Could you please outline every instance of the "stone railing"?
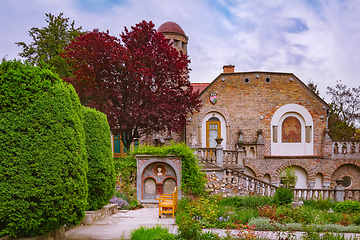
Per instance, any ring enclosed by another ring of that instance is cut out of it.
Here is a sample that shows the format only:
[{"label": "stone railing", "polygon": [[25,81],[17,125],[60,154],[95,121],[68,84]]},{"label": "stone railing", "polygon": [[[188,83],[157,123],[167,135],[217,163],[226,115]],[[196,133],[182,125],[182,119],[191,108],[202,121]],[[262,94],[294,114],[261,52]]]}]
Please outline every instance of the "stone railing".
[{"label": "stone railing", "polygon": [[266,196],[273,196],[277,188],[278,187],[267,182],[263,181],[251,176],[244,173],[231,168],[230,167],[227,171],[227,176],[226,174],[227,181],[231,180],[234,182],[244,190],[248,192],[251,192],[257,195]]},{"label": "stone railing", "polygon": [[243,167],[243,151],[241,150],[226,150],[214,148],[198,148],[197,150],[197,154],[200,158],[200,162],[204,163],[206,162],[216,164],[221,166],[226,165],[234,167]]},{"label": "stone railing", "polygon": [[351,200],[354,201],[360,201],[360,189],[347,189],[343,190],[331,189],[292,189],[294,192],[294,196],[299,198],[300,199],[310,200],[311,199],[329,199],[339,201]]},{"label": "stone railing", "polygon": [[221,193],[227,196],[238,195],[244,195],[253,194],[265,196],[273,196],[277,187],[276,186],[246,174],[234,168],[243,167],[242,156],[243,152],[242,149],[238,150],[224,150],[218,146],[216,148],[198,148],[197,151],[198,156],[201,163],[208,163],[218,168],[223,171],[222,178],[215,177],[215,173],[208,177],[208,181],[207,188],[213,193],[217,194]]},{"label": "stone railing", "polygon": [[352,140],[348,141],[333,141],[332,144],[332,151],[331,158],[334,159],[349,159],[360,158],[360,141],[356,140]]},{"label": "stone railing", "polygon": [[229,165],[237,165],[235,166],[241,165],[242,167],[242,151],[232,150],[224,150],[223,153],[223,160],[224,164]]},{"label": "stone railing", "polygon": [[216,158],[216,148],[198,148],[197,150],[197,154],[199,157],[201,162],[207,162],[216,164],[217,159]]}]

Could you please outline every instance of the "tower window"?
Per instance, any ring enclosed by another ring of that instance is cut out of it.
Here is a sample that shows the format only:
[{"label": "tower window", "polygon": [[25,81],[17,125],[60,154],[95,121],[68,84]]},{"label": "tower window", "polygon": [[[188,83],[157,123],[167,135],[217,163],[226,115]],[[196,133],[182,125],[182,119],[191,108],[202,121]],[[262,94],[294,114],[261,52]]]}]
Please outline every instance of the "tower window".
[{"label": "tower window", "polygon": [[269,83],[271,81],[270,77],[266,77],[265,80],[265,82]]},{"label": "tower window", "polygon": [[250,81],[250,79],[249,78],[245,78],[244,81],[245,83],[249,83]]}]

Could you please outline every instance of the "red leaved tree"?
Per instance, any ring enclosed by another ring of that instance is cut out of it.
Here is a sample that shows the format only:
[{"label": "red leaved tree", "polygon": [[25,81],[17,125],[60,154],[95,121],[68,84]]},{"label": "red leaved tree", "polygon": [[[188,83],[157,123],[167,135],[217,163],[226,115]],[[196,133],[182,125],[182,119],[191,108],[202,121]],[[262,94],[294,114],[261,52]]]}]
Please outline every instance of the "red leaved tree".
[{"label": "red leaved tree", "polygon": [[198,97],[198,92],[194,92],[189,80],[189,61],[187,56],[172,47],[169,40],[155,30],[152,22],[142,21],[130,30],[125,27],[125,31],[120,35],[121,39],[111,36],[107,33],[95,30],[79,37],[66,47],[62,56],[72,65],[74,77],[65,79],[74,86],[82,102],[86,105],[94,108],[106,114],[113,134],[122,136],[123,145],[128,149],[135,138],[147,134],[168,130],[180,132],[187,121],[187,115],[202,106]]}]

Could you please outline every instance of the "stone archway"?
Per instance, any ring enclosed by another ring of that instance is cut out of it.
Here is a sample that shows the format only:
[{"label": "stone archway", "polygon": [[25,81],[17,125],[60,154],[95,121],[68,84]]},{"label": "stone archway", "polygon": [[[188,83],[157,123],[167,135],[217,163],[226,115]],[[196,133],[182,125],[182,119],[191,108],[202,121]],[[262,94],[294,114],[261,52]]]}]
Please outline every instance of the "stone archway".
[{"label": "stone archway", "polygon": [[136,155],[137,163],[137,198],[141,203],[148,204],[154,204],[159,202],[155,199],[160,195],[167,193],[171,193],[175,186],[178,186],[178,199],[181,199],[182,193],[180,188],[181,178],[181,158],[177,156],[173,155],[169,155],[164,157],[149,155]]},{"label": "stone archway", "polygon": [[352,164],[344,164],[340,166],[332,173],[331,177],[331,181],[334,187],[335,186],[336,186],[335,180],[341,179],[345,180],[347,180],[343,182],[343,186],[344,188],[353,189],[359,189],[360,187],[360,167],[356,165]]}]

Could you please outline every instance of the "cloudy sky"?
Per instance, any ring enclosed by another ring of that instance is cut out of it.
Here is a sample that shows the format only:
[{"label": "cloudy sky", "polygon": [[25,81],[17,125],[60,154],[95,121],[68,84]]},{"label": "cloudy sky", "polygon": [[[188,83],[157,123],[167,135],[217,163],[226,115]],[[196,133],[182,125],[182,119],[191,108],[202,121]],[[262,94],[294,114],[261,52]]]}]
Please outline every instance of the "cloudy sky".
[{"label": "cloudy sky", "polygon": [[84,30],[98,29],[102,31],[109,30],[111,35],[118,36],[123,30],[125,26],[129,28],[143,20],[152,21],[156,27],[167,21],[177,22],[189,37],[188,53],[192,62],[191,82],[210,82],[222,72],[223,65],[235,64],[235,71],[268,71],[293,73],[305,83],[311,81],[318,84],[321,97],[325,96],[327,86],[335,86],[337,79],[349,87],[360,87],[360,0],[354,0],[15,0],[0,0],[0,58],[14,59],[21,50],[15,43],[19,41],[32,42],[27,32],[33,27],[46,27],[45,12],[57,15],[61,12],[75,22],[76,27],[82,26]]}]

